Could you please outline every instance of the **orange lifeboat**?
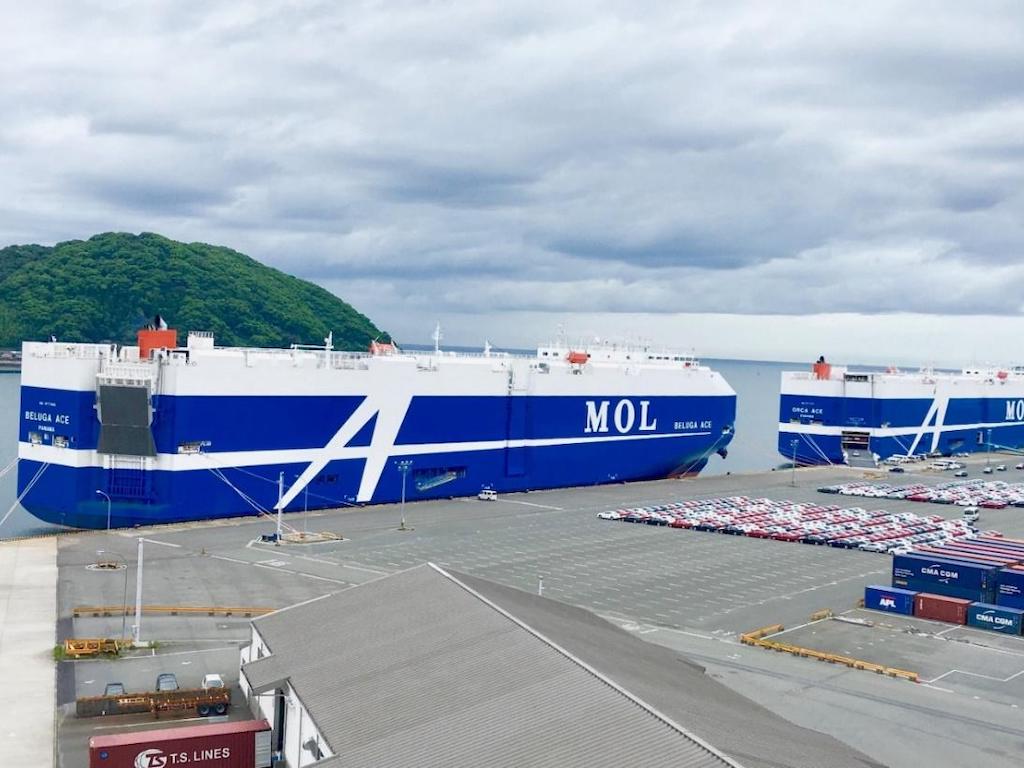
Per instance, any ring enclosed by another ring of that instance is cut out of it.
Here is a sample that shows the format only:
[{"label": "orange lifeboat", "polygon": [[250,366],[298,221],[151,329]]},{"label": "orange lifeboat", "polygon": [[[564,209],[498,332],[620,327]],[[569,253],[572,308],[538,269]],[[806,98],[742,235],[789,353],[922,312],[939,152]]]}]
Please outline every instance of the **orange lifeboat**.
[{"label": "orange lifeboat", "polygon": [[1001,380],[1004,380],[1008,378],[1008,372],[1003,370],[999,370],[997,374],[997,378]]},{"label": "orange lifeboat", "polygon": [[831,376],[831,365],[825,362],[817,362],[813,364],[813,373],[815,378],[821,380],[828,380]]},{"label": "orange lifeboat", "polygon": [[394,354],[397,350],[396,346],[393,343],[379,342],[375,340],[369,344],[369,353],[375,356]]},{"label": "orange lifeboat", "polygon": [[569,351],[566,358],[569,363],[575,365],[582,365],[588,362],[590,356],[588,353],[579,351]]}]

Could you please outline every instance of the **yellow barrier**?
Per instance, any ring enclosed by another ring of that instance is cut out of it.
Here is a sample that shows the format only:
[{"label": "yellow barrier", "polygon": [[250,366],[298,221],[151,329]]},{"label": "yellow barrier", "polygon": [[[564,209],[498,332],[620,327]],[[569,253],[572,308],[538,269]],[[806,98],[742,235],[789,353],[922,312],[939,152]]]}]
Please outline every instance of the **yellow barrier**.
[{"label": "yellow barrier", "polygon": [[[260,616],[277,610],[276,608],[262,607],[187,606],[143,605],[142,612],[147,614],[184,615],[231,616],[236,615],[245,617]],[[84,616],[117,616],[134,613],[134,607],[130,606],[116,605],[114,606],[77,606],[72,609],[74,618]]]},{"label": "yellow barrier", "polygon": [[740,636],[741,643],[760,647],[778,652],[783,652],[803,658],[811,658],[829,663],[842,664],[853,669],[870,671],[895,678],[904,679],[914,682],[919,682],[919,675],[915,672],[890,667],[850,657],[825,652],[768,639],[765,636],[776,634],[784,629],[782,625],[773,625],[745,633]]},{"label": "yellow barrier", "polygon": [[105,638],[69,638],[64,641],[64,651],[66,656],[77,658],[84,656],[93,656],[108,653],[117,655],[120,651],[122,645],[118,640]]},{"label": "yellow barrier", "polygon": [[810,619],[813,623],[813,621],[818,621],[830,618],[833,616],[832,610],[827,608],[817,611],[811,615]]}]

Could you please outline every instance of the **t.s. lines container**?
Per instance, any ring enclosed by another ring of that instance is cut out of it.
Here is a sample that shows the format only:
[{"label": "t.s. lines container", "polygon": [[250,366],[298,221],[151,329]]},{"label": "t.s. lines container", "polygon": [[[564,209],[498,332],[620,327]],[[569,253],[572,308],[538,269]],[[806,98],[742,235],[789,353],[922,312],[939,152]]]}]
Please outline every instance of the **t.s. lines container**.
[{"label": "t.s. lines container", "polygon": [[874,586],[865,587],[865,608],[907,615],[913,615],[914,597],[916,592],[896,587]]},{"label": "t.s. lines container", "polygon": [[967,611],[971,601],[957,598],[925,593],[918,593],[914,599],[914,617],[929,619],[956,624],[966,624]]},{"label": "t.s. lines container", "polygon": [[178,766],[193,768],[271,768],[271,730],[267,720],[251,720],[91,737],[89,743],[89,768],[171,768]]}]

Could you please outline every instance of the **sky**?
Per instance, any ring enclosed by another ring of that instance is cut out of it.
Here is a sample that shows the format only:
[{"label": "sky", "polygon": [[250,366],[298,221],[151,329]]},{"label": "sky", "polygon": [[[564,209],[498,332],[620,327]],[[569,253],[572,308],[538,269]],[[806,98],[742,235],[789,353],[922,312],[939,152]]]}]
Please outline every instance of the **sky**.
[{"label": "sky", "polygon": [[176,239],[224,244],[336,292],[401,341],[425,342],[439,321],[447,344],[528,347],[557,335],[643,338],[706,356],[804,361],[825,354],[834,360],[902,364],[1021,363],[1024,351],[1024,3],[862,1],[852,6],[815,2],[474,2],[275,2],[41,0],[6,14],[0,59],[0,243],[52,243],[108,231],[154,231]]}]

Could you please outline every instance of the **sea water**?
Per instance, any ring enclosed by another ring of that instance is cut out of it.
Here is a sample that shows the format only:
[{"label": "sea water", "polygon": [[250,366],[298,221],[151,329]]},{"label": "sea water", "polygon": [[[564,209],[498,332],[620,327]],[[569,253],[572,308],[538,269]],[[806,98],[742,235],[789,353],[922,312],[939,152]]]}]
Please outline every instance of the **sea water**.
[{"label": "sea water", "polygon": [[[781,371],[802,368],[799,364],[727,360],[706,360],[707,364],[722,374],[737,392],[736,436],[729,446],[727,459],[712,455],[703,474],[710,475],[745,472],[768,471],[784,461],[777,453],[777,426]],[[16,374],[0,373],[0,471],[17,457],[17,448],[20,377]],[[13,507],[16,496],[16,468],[0,478],[0,519],[11,513],[0,526],[0,539],[30,535],[56,529],[50,525],[36,519],[21,507]]]}]

